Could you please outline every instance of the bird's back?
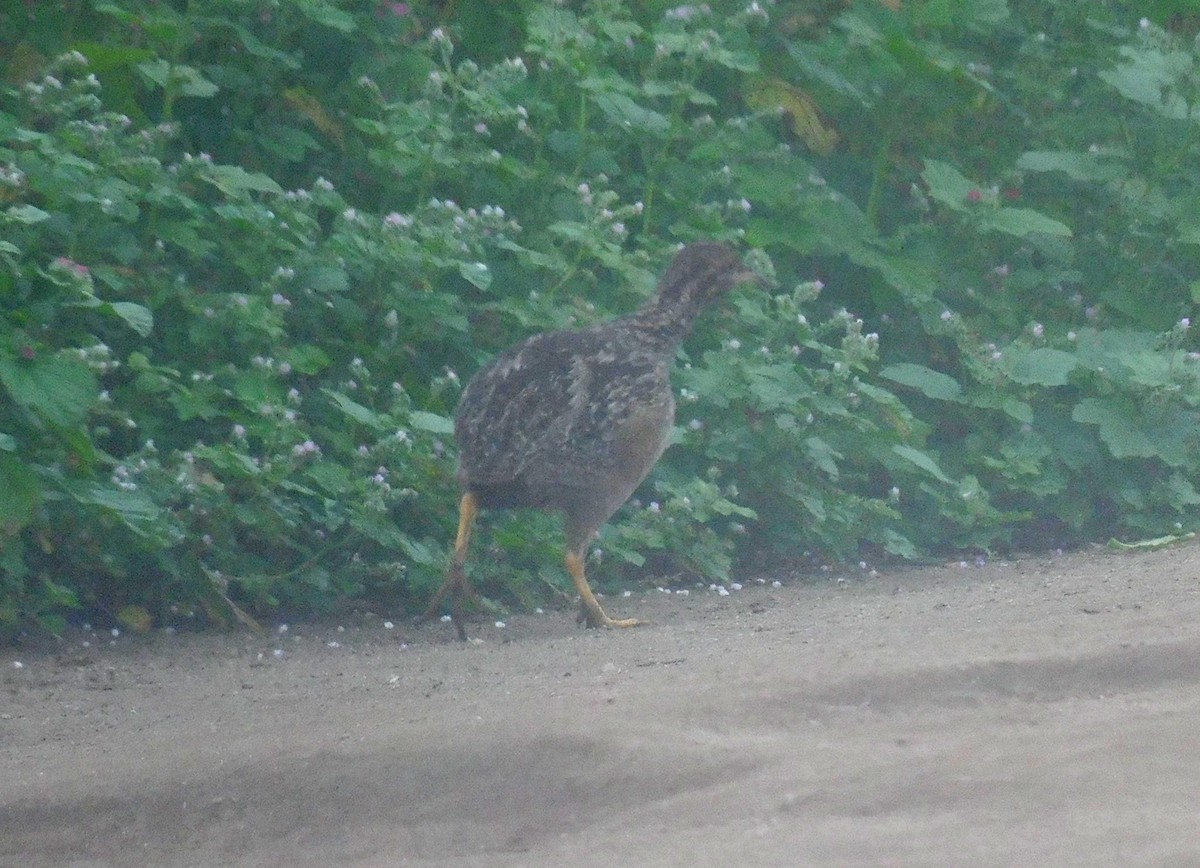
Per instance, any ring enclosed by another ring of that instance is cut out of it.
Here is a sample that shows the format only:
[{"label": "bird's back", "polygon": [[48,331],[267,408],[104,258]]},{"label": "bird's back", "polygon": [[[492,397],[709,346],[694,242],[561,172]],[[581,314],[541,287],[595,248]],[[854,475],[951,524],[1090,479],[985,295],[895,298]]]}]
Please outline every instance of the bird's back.
[{"label": "bird's back", "polygon": [[583,329],[548,332],[530,337],[503,352],[473,377],[461,398],[454,425],[460,453],[460,478],[464,487],[479,494],[485,506],[533,506],[566,508],[576,493],[605,488],[636,473],[639,481],[662,450],[674,411],[668,372],[674,349],[649,342],[623,320]]}]

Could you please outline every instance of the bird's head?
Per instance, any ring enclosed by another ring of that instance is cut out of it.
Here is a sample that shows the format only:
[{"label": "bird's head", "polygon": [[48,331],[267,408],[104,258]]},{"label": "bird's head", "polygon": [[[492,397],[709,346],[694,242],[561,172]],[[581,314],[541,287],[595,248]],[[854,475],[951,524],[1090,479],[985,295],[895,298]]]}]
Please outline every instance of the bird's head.
[{"label": "bird's head", "polygon": [[657,299],[659,307],[675,307],[695,311],[716,300],[741,283],[752,282],[766,286],[767,280],[744,264],[740,255],[730,246],[717,242],[695,242],[681,249],[658,283]]}]

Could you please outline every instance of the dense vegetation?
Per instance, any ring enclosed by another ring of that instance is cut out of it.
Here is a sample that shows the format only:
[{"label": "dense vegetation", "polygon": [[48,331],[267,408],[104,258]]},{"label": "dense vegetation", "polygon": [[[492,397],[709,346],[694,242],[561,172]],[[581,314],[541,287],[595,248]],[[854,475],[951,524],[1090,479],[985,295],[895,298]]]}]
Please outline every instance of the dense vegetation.
[{"label": "dense vegetation", "polygon": [[[638,304],[679,242],[710,237],[736,242],[779,278],[773,292],[739,291],[726,311],[709,316],[679,361],[679,442],[598,543],[591,571],[604,585],[650,574],[718,580],[752,555],[876,560],[1177,533],[1197,525],[1199,363],[1189,317],[1200,292],[1199,19],[1177,0],[1139,3],[1140,20],[1116,0],[810,0],[682,5],[609,1],[415,4],[366,0],[66,0],[4,5],[0,19],[0,634],[36,622],[53,631],[71,611],[101,612],[138,628],[199,614],[217,622],[277,608],[313,612],[351,603],[415,609],[440,580],[456,502],[450,418],[464,379],[500,347],[533,330],[595,321]],[[488,595],[512,605],[534,605],[563,588],[553,517],[496,515],[475,574]]]}]

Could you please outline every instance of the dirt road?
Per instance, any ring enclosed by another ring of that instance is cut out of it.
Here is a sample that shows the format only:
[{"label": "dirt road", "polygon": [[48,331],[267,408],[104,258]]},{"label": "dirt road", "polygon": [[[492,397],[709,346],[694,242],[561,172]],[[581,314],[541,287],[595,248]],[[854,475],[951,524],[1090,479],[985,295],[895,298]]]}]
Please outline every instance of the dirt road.
[{"label": "dirt road", "polygon": [[649,616],[653,625],[629,631],[580,631],[566,611],[475,627],[476,643],[457,643],[448,625],[385,627],[380,617],[345,628],[298,626],[266,636],[75,636],[54,654],[0,650],[0,866],[214,865],[905,866],[1200,866],[1200,546],[1134,555],[1094,553],[866,576],[851,572],[747,587],[723,597],[706,589],[609,599],[611,614]]}]

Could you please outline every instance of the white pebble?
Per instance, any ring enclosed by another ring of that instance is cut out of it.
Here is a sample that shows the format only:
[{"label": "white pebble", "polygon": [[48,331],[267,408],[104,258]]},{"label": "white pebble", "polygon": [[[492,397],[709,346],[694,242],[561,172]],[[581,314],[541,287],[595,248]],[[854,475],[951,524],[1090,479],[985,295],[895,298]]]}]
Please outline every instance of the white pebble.
[{"label": "white pebble", "polygon": [[327,641],[327,647],[334,648],[340,648],[341,644],[336,641]]},{"label": "white pebble", "polygon": [[15,669],[20,669],[24,668],[23,662],[19,661],[13,661],[11,666]]},{"label": "white pebble", "polygon": [[624,590],[622,594],[623,597],[631,597],[632,593],[630,590]]},{"label": "white pebble", "polygon": [[731,583],[730,588],[735,591],[740,591],[743,587],[741,583],[734,582],[736,583]]},{"label": "white pebble", "polygon": [[386,630],[390,630],[394,629],[394,623],[390,621],[385,621],[383,625]]},{"label": "white pebble", "polygon": [[440,619],[442,623],[447,623],[451,622],[452,618],[449,614],[443,615]]},{"label": "white pebble", "polygon": [[498,629],[505,629],[507,625],[504,621],[497,620],[495,623],[495,627]]},{"label": "white pebble", "polygon": [[273,656],[276,658],[282,658],[285,653],[283,649],[275,649],[273,652]]},{"label": "white pebble", "polygon": [[718,595],[723,597],[730,595],[730,591],[722,586],[717,588]]},{"label": "white pebble", "polygon": [[278,626],[277,630],[279,634],[283,634],[287,632],[289,628],[287,624],[285,623]]},{"label": "white pebble", "polygon": [[111,634],[114,638],[119,637],[121,631],[117,628],[112,628],[111,630]]},{"label": "white pebble", "polygon": [[782,587],[782,583],[778,580],[774,580],[771,584],[773,588],[780,588]]},{"label": "white pebble", "polygon": [[687,589],[679,589],[675,591],[675,594],[683,596],[688,596],[691,592]]}]

